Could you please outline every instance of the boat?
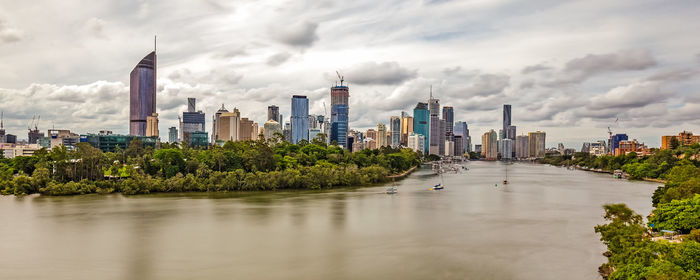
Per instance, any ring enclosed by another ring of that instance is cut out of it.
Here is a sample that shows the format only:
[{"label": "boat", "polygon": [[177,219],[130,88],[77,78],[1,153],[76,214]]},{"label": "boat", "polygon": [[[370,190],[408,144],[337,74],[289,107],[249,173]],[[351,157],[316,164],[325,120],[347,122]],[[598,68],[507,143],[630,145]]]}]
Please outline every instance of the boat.
[{"label": "boat", "polygon": [[616,170],[615,170],[613,174],[613,178],[618,179],[622,179],[623,175],[622,170],[618,170],[620,169]]},{"label": "boat", "polygon": [[508,164],[506,164],[505,173],[505,179],[503,181],[504,186],[505,184],[509,184],[508,177]]},{"label": "boat", "polygon": [[395,194],[399,191],[398,190],[396,186],[395,180],[392,180],[392,186],[386,189],[386,194]]},{"label": "boat", "polygon": [[444,183],[442,174],[440,174],[441,181],[442,182],[436,185],[429,189],[432,190],[440,190],[444,189]]}]

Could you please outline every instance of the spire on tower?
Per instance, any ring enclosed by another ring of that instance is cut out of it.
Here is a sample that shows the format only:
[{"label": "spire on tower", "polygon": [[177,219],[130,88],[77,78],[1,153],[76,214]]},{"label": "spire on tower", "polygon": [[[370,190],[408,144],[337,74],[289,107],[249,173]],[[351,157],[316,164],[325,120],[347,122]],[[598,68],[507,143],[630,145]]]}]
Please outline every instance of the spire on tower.
[{"label": "spire on tower", "polygon": [[157,49],[157,35],[154,35],[154,53]]}]

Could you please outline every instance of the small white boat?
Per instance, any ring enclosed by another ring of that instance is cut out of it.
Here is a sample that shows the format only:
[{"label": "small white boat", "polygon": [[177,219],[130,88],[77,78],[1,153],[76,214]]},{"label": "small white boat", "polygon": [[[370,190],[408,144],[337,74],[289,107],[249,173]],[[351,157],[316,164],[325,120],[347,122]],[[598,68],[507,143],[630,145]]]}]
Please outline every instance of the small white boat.
[{"label": "small white boat", "polygon": [[390,187],[386,189],[386,193],[389,194],[396,194],[398,191],[399,190],[395,187]]}]

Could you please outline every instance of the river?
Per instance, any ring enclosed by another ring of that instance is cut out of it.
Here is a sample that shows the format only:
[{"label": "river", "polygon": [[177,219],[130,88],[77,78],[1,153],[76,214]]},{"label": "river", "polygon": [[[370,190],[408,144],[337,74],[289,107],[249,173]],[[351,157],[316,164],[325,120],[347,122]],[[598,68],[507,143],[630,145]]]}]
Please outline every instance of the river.
[{"label": "river", "polygon": [[651,210],[650,197],[658,183],[617,180],[608,175],[535,164],[518,163],[508,166],[509,185],[501,185],[506,167],[500,162],[477,162],[465,163],[469,170],[443,176],[445,191],[431,191],[427,189],[441,180],[427,168],[420,169],[397,183],[399,191],[396,195],[384,194],[385,186],[317,191],[196,194],[162,194],[131,196],[114,195],[92,195],[65,197],[0,197],[0,279],[599,279],[596,268],[605,260],[601,254],[605,249],[592,227],[603,222],[601,204],[622,201],[646,217]]}]

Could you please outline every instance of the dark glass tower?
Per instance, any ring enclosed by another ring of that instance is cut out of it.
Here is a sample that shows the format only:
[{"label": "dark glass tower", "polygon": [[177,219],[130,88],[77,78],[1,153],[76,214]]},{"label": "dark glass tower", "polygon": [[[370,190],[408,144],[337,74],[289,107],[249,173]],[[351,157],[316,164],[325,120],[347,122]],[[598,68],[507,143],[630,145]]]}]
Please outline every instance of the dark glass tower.
[{"label": "dark glass tower", "polygon": [[331,86],[331,118],[330,122],[331,126],[330,137],[330,141],[336,141],[337,144],[345,148],[349,148],[347,141],[349,126],[349,88],[343,84],[344,80],[341,76],[340,85]]},{"label": "dark glass tower", "polygon": [[146,136],[147,117],[156,112],[156,52],[153,51],[142,59],[131,72],[130,77],[130,120],[129,135]]}]

